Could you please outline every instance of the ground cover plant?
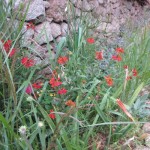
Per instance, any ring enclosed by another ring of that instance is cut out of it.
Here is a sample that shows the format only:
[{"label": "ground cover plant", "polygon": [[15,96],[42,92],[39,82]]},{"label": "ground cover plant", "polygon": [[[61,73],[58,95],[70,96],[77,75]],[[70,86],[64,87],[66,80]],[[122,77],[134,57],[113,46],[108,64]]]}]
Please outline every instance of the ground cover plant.
[{"label": "ground cover plant", "polygon": [[[0,149],[9,150],[29,150],[53,150],[51,149],[66,150],[111,149],[122,149],[121,139],[123,142],[131,136],[135,135],[143,123],[149,121],[149,108],[146,104],[149,95],[139,96],[140,91],[147,85],[149,85],[150,69],[149,57],[150,55],[150,47],[149,43],[150,37],[150,32],[148,28],[141,29],[141,31],[135,32],[123,48],[116,44],[112,47],[114,51],[109,51],[107,45],[103,46],[97,44],[97,39],[90,34],[91,26],[90,20],[85,14],[81,15],[80,19],[76,19],[74,10],[72,6],[68,5],[68,22],[70,27],[66,37],[62,38],[59,43],[55,42],[56,48],[55,59],[49,59],[50,63],[49,69],[50,73],[48,77],[38,73],[42,70],[41,64],[36,64],[31,50],[24,48],[21,44],[21,32],[24,22],[25,16],[16,29],[13,27],[16,14],[12,15],[6,7],[3,2],[0,2],[0,21],[0,88],[0,143]],[[30,28],[34,29],[34,23],[29,23],[26,27],[26,31]],[[49,44],[47,45],[50,54],[52,49]],[[70,18],[74,18],[72,23]]]}]

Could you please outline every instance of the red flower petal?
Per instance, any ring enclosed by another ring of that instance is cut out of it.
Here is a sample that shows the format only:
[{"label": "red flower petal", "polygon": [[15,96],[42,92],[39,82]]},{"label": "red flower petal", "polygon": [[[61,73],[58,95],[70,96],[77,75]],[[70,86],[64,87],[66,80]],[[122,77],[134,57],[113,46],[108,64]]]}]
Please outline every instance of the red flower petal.
[{"label": "red flower petal", "polygon": [[68,57],[64,56],[62,56],[58,58],[57,62],[61,65],[63,65],[67,63],[68,61]]},{"label": "red flower petal", "polygon": [[110,76],[106,76],[104,77],[106,81],[108,86],[113,86],[113,80]]},{"label": "red flower petal", "polygon": [[103,58],[103,52],[96,52],[95,54],[96,56],[94,57],[98,60],[102,60]]},{"label": "red flower petal", "polygon": [[16,53],[16,49],[14,48],[13,48],[10,53],[9,56],[10,57],[11,57]]},{"label": "red flower petal", "polygon": [[34,60],[30,59],[27,57],[23,57],[21,60],[22,65],[23,65],[27,68],[32,67],[34,64]]},{"label": "red flower petal", "polygon": [[134,68],[132,71],[133,76],[137,76],[138,74],[137,70]]},{"label": "red flower petal", "polygon": [[67,90],[65,88],[61,88],[63,89],[58,90],[58,94],[63,95],[67,93]]},{"label": "red flower petal", "polygon": [[68,100],[65,104],[68,106],[75,107],[76,105],[76,103],[71,100]]},{"label": "red flower petal", "polygon": [[124,49],[120,47],[118,47],[117,49],[116,47],[116,52],[119,53],[124,53]]},{"label": "red flower petal", "polygon": [[8,40],[5,42],[1,41],[4,43],[3,46],[6,52],[8,53],[11,48],[12,42],[12,40]]},{"label": "red flower petal", "polygon": [[53,114],[54,110],[50,110],[50,112],[49,117],[54,120],[56,117],[54,113]]},{"label": "red flower petal", "polygon": [[87,42],[90,44],[96,43],[95,42],[94,38],[87,38]]},{"label": "red flower petal", "polygon": [[113,54],[112,59],[119,62],[122,61],[122,57],[119,55],[114,55]]},{"label": "red flower petal", "polygon": [[41,83],[34,83],[32,84],[33,88],[38,89],[42,88],[43,83],[39,82]]},{"label": "red flower petal", "polygon": [[56,79],[53,77],[52,77],[49,82],[49,83],[51,86],[51,87],[55,88],[53,87],[57,87],[61,85],[63,83],[59,81],[60,79],[61,78]]}]

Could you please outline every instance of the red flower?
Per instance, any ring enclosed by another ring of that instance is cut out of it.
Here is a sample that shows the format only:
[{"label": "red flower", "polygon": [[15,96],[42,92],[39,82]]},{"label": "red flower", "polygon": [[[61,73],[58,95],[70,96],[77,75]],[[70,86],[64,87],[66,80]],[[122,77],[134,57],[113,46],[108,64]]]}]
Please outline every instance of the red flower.
[{"label": "red flower", "polygon": [[31,22],[30,22],[26,24],[27,29],[31,29],[35,30],[35,25]]},{"label": "red flower", "polygon": [[116,52],[119,53],[124,53],[124,49],[119,47],[117,49],[116,47]]},{"label": "red flower", "polygon": [[67,63],[68,61],[68,57],[64,56],[62,56],[58,58],[57,62],[61,65],[63,65]]},{"label": "red flower", "polygon": [[34,60],[30,59],[27,57],[23,57],[21,60],[22,65],[23,65],[27,68],[32,67],[34,64]]},{"label": "red flower", "polygon": [[33,88],[38,89],[42,88],[43,83],[39,82],[41,83],[34,83],[32,84]]},{"label": "red flower", "polygon": [[119,99],[116,100],[116,101],[118,105],[127,116],[133,121],[134,121],[134,118],[132,116],[127,110],[125,106],[121,100]]},{"label": "red flower", "polygon": [[71,100],[68,100],[65,104],[68,106],[75,107],[76,105],[76,103]]},{"label": "red flower", "polygon": [[87,42],[90,44],[96,43],[95,42],[94,38],[87,38]]},{"label": "red flower", "polygon": [[65,88],[61,88],[63,89],[58,90],[58,94],[62,95],[67,93],[67,90]]},{"label": "red flower", "polygon": [[7,40],[5,43],[2,39],[3,46],[6,52],[8,53],[11,48],[12,42],[12,40]]},{"label": "red flower", "polygon": [[112,86],[113,84],[113,80],[110,76],[106,76],[104,77],[106,81],[108,86]]},{"label": "red flower", "polygon": [[63,83],[59,81],[60,79],[61,78],[56,79],[53,77],[52,77],[49,82],[52,88],[60,86],[60,85]]},{"label": "red flower", "polygon": [[138,73],[136,69],[134,68],[132,71],[133,76],[137,76]]},{"label": "red flower", "polygon": [[49,117],[54,120],[56,117],[54,113],[53,114],[54,110],[50,110],[50,112]]},{"label": "red flower", "polygon": [[113,55],[112,58],[114,60],[118,61],[118,62],[122,61],[122,57],[119,55]]},{"label": "red flower", "polygon": [[16,49],[14,48],[13,48],[10,53],[9,56],[11,57],[16,53]]},{"label": "red flower", "polygon": [[97,51],[95,55],[97,55],[94,57],[98,60],[102,60],[103,58],[103,52],[99,52]]},{"label": "red flower", "polygon": [[32,94],[33,93],[33,89],[32,89],[31,85],[28,85],[25,91],[27,94]]},{"label": "red flower", "polygon": [[16,53],[16,49],[14,48],[13,47],[11,51],[10,51],[12,43],[12,41],[11,40],[7,40],[5,43],[2,39],[2,41],[4,49],[5,50],[8,55],[9,53],[9,57],[11,57]]}]

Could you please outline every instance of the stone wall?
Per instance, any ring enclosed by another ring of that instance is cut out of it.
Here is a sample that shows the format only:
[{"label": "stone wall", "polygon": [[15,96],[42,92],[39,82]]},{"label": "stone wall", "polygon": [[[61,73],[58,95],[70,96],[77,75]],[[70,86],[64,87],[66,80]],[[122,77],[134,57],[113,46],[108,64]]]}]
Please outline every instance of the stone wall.
[{"label": "stone wall", "polygon": [[[52,50],[55,50],[53,43],[54,40],[58,41],[65,36],[68,29],[67,19],[66,14],[68,4],[68,0],[15,0],[13,6],[13,11],[18,13],[18,17],[16,22],[19,21],[21,15],[23,16],[27,7],[28,7],[28,2],[30,2],[29,8],[26,17],[26,23],[24,24],[23,33],[22,46],[29,49],[32,49],[37,56],[37,62],[41,62],[38,60],[44,59],[49,56],[47,48],[48,42],[52,46]],[[147,8],[149,14],[148,6],[142,7],[136,2],[129,2],[126,0],[70,0],[74,7],[76,11],[77,16],[80,16],[81,11],[89,13],[92,17],[93,20],[99,20],[99,23],[97,27],[94,31],[97,36],[103,35],[111,41],[115,35],[120,36],[120,31],[124,24],[125,24],[131,20],[136,25],[141,22],[147,20],[149,23],[150,15],[146,16],[146,20],[145,17],[144,11],[145,13],[145,8]],[[26,28],[31,21],[35,26],[34,28],[32,27]],[[10,0],[4,0],[8,4]],[[51,55],[53,54],[55,53],[51,53]]]}]

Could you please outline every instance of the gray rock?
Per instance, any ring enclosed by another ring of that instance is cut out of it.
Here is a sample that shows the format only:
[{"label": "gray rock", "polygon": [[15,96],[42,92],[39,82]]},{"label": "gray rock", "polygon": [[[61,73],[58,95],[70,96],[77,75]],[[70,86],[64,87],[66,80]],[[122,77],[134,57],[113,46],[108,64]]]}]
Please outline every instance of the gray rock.
[{"label": "gray rock", "polygon": [[47,56],[47,51],[48,53],[47,47],[42,46],[38,45],[35,44],[37,43],[33,43],[30,47],[30,49],[34,55],[35,56],[39,57],[41,59],[45,59]]},{"label": "gray rock", "polygon": [[81,14],[81,10],[77,8],[75,8],[75,13],[78,18]]},{"label": "gray rock", "polygon": [[76,7],[77,8],[82,10],[83,11],[87,12],[92,10],[91,6],[90,5],[87,0],[78,0],[74,2],[74,4]]},{"label": "gray rock", "polygon": [[61,36],[61,28],[59,24],[55,23],[51,23],[50,25],[51,29],[51,31],[53,38],[55,38],[59,36],[60,34]]},{"label": "gray rock", "polygon": [[70,0],[72,4],[74,4],[79,0]]},{"label": "gray rock", "polygon": [[66,36],[66,34],[68,30],[68,24],[66,23],[62,23],[61,26],[61,34],[62,36]]},{"label": "gray rock", "polygon": [[146,133],[150,133],[150,123],[145,123],[143,127],[143,131]]},{"label": "gray rock", "polygon": [[53,39],[51,28],[50,23],[46,21],[47,22],[44,22],[40,24],[35,27],[35,31],[36,31],[34,35],[34,39],[37,43],[41,45],[42,44],[47,43],[54,40]]},{"label": "gray rock", "polygon": [[92,11],[94,8],[98,8],[99,6],[99,2],[96,0],[92,0],[88,2],[91,8]]},{"label": "gray rock", "polygon": [[138,146],[133,150],[150,150],[150,148],[143,146]]},{"label": "gray rock", "polygon": [[[38,18],[39,17],[43,16],[44,18],[45,14],[45,6],[43,0],[16,0],[15,2],[14,0],[13,10],[18,11],[18,13],[22,14],[22,16],[24,16],[27,10],[26,19],[28,21],[33,20]],[[4,0],[6,1],[7,4],[8,2],[9,4],[10,0]]]},{"label": "gray rock", "polygon": [[60,22],[64,20],[66,20],[65,11],[66,6],[67,2],[66,0],[48,0],[49,4],[50,2],[50,6],[46,11],[47,17],[50,18],[54,18],[52,19],[56,22]]},{"label": "gray rock", "polygon": [[22,37],[21,44],[23,47],[30,47],[32,40],[30,39],[32,39],[34,34],[34,30],[30,29],[29,29],[25,31]]},{"label": "gray rock", "polygon": [[91,11],[91,7],[89,3],[88,4],[87,0],[83,0],[82,5],[81,7],[83,11]]},{"label": "gray rock", "polygon": [[45,8],[48,9],[50,7],[50,3],[47,1],[43,1],[44,3]]},{"label": "gray rock", "polygon": [[41,16],[45,16],[45,6],[43,0],[32,0],[29,6],[28,12],[27,13],[26,20],[31,20],[36,19],[36,18]]},{"label": "gray rock", "polygon": [[104,0],[97,0],[99,4],[103,4],[104,2]]},{"label": "gray rock", "polygon": [[150,148],[150,134],[147,134],[147,137],[145,139],[145,145]]}]

